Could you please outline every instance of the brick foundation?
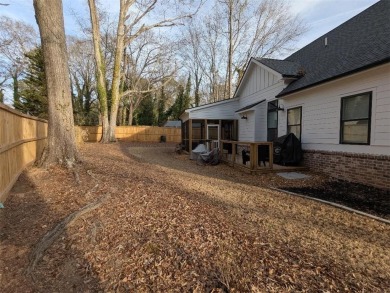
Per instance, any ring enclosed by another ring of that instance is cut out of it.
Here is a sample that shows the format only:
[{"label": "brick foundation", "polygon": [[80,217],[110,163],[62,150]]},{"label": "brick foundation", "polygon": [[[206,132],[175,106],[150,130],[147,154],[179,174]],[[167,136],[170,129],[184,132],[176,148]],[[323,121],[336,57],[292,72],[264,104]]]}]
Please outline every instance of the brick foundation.
[{"label": "brick foundation", "polygon": [[313,171],[318,171],[339,179],[355,182],[390,190],[390,156],[382,155],[359,154],[340,152],[322,151],[304,150],[304,165],[308,167]]}]

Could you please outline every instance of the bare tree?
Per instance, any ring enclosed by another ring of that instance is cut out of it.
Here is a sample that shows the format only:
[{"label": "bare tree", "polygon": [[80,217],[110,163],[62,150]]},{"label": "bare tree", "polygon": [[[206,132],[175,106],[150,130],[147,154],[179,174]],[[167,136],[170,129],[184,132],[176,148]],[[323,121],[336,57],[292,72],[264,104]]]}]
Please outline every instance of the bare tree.
[{"label": "bare tree", "polygon": [[296,15],[292,14],[287,3],[282,0],[214,0],[212,9],[208,6],[209,13],[200,13],[198,17],[190,22],[183,42],[184,46],[181,54],[183,61],[193,77],[194,90],[206,97],[205,101],[212,102],[232,97],[234,87],[241,77],[246,63],[250,57],[263,57],[274,58],[291,50],[298,37],[305,31],[305,27]]},{"label": "bare tree", "polygon": [[0,19],[0,48],[1,70],[0,74],[4,80],[3,85],[10,79],[12,80],[13,94],[14,106],[17,108],[19,101],[19,80],[27,66],[27,60],[25,55],[34,48],[38,46],[38,35],[32,26],[20,21],[14,20],[3,15]]},{"label": "bare tree", "polygon": [[[120,91],[120,87],[122,75],[122,66],[123,51],[124,47],[131,43],[137,38],[144,33],[155,28],[170,27],[177,25],[181,19],[192,16],[187,13],[179,13],[170,17],[168,6],[172,1],[167,1],[147,0],[143,1],[131,0],[120,0],[120,9],[119,13],[116,37],[115,54],[114,64],[111,85],[111,106],[108,138],[104,131],[103,136],[103,141],[116,141],[115,134],[119,104],[121,96]],[[96,27],[93,34],[94,43],[99,43],[98,36],[96,32],[98,28],[98,21],[95,0],[89,0],[92,25]],[[99,53],[101,49],[95,47],[95,58]],[[178,5],[174,11],[180,11]]]},{"label": "bare tree", "polygon": [[200,46],[202,40],[201,31],[198,26],[194,25],[194,23],[190,23],[187,29],[185,36],[181,53],[184,63],[191,73],[194,79],[194,102],[196,107],[200,105],[201,99],[200,89],[202,81],[204,74],[202,70],[202,64],[204,61],[202,57]]},{"label": "bare tree", "polygon": [[141,35],[131,43],[127,47],[126,53],[124,59],[123,92],[120,93],[124,103],[124,106],[128,108],[129,114],[128,124],[131,125],[134,112],[140,104],[145,94],[159,91],[165,85],[171,80],[176,73],[177,69],[174,58],[174,52],[171,48],[171,44],[164,42],[162,36],[158,37],[150,30]]},{"label": "bare tree", "polygon": [[106,76],[106,71],[105,62],[103,58],[101,47],[100,25],[99,21],[96,7],[95,0],[88,0],[89,7],[91,20],[93,41],[94,49],[95,65],[96,75],[97,93],[99,101],[102,118],[102,137],[101,142],[105,143],[109,142],[109,128],[108,105],[107,99]]},{"label": "bare tree", "polygon": [[285,1],[279,0],[264,0],[260,1],[240,0],[218,0],[220,4],[218,7],[224,17],[226,30],[224,34],[227,41],[228,47],[227,70],[226,77],[227,98],[231,98],[231,91],[233,75],[233,67],[236,74],[240,77],[247,61],[251,56],[262,57],[268,57],[288,51],[291,47],[293,43],[306,29],[298,17],[291,14],[289,5]]},{"label": "bare tree", "polygon": [[48,144],[43,157],[41,163],[45,165],[52,164],[60,164],[71,168],[78,160],[78,153],[75,142],[75,138],[70,83],[64,24],[62,4],[62,0],[33,0],[34,8],[40,34],[44,59],[48,100],[48,114],[49,118],[48,139]]},{"label": "bare tree", "polygon": [[226,45],[223,38],[220,17],[217,11],[215,13],[206,17],[202,22],[203,26],[199,26],[202,28],[202,37],[203,41],[200,45],[201,53],[203,57],[203,61],[201,65],[203,72],[208,80],[208,96],[209,94],[208,102],[213,102],[221,100],[223,97],[223,90],[221,95],[220,85],[224,83],[222,76],[223,68],[226,58],[226,53],[223,49]]},{"label": "bare tree", "polygon": [[69,66],[72,85],[73,103],[75,121],[78,125],[85,124],[90,125],[97,120],[96,113],[96,108],[94,113],[92,106],[96,104],[96,91],[95,68],[93,54],[93,45],[90,39],[82,39],[74,37],[68,37],[68,44]]}]

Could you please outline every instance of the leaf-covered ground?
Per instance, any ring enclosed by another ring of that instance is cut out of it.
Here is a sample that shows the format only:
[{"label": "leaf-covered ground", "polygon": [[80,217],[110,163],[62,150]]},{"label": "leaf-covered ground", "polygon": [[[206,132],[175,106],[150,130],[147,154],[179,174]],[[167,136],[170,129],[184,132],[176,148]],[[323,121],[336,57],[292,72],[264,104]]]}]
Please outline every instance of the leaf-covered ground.
[{"label": "leaf-covered ground", "polygon": [[[72,172],[57,168],[46,170],[32,168],[23,174],[0,211],[0,292],[385,292],[390,286],[390,225],[309,200],[270,190],[268,186],[299,187],[319,184],[327,179],[313,173],[310,179],[287,181],[273,174],[263,175],[248,175],[225,165],[211,166],[198,166],[185,155],[174,154],[174,146],[166,144],[141,145],[121,142],[116,144],[87,144],[81,148],[85,162],[77,168],[77,176]],[[25,274],[32,252],[41,238],[66,216],[99,198],[105,199],[100,207],[84,215],[68,227],[65,231],[46,251],[30,277]]]}]

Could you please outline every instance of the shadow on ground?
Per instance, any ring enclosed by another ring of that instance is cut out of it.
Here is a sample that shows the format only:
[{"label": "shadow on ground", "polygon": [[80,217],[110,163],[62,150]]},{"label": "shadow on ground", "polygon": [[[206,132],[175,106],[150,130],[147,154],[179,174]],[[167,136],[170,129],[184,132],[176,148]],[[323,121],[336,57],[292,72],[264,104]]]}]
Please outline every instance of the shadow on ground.
[{"label": "shadow on ground", "polygon": [[[45,197],[37,189],[33,180],[24,172],[19,178],[4,204],[5,208],[0,210],[0,249],[1,253],[0,266],[0,292],[84,292],[89,290],[98,291],[99,287],[99,281],[93,277],[93,272],[87,275],[79,265],[85,261],[81,252],[71,247],[66,247],[66,254],[61,254],[49,247],[33,271],[32,276],[26,274],[26,270],[31,260],[31,255],[38,242],[47,232],[55,227],[66,215],[63,211],[53,210],[48,206],[58,199]],[[65,247],[68,240],[68,236],[65,231],[53,244]],[[35,180],[44,180],[48,176],[48,172],[37,169],[34,173]]]}]

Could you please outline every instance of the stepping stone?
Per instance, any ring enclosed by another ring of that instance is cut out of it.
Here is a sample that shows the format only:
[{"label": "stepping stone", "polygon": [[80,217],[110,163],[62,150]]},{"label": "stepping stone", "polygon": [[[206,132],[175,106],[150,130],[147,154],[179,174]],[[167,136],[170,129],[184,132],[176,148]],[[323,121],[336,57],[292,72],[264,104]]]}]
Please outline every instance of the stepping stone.
[{"label": "stepping stone", "polygon": [[299,179],[310,178],[311,176],[296,172],[281,172],[276,174],[286,179]]}]

